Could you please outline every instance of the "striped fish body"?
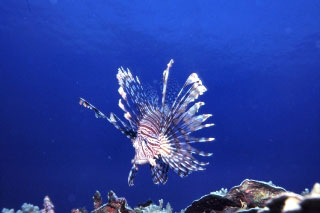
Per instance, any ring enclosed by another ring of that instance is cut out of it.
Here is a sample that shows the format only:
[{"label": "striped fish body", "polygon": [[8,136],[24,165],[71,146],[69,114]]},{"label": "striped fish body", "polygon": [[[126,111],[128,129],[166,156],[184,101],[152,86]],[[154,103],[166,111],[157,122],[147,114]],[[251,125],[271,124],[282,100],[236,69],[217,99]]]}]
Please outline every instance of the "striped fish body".
[{"label": "striped fish body", "polygon": [[132,163],[137,164],[141,164],[150,163],[151,166],[156,166],[155,160],[161,158],[161,156],[169,156],[171,150],[169,141],[168,141],[166,136],[161,132],[162,128],[161,123],[163,114],[160,111],[156,110],[145,116],[139,123],[139,127],[137,133],[137,137],[133,141],[133,146],[135,149],[135,157]]},{"label": "striped fish body", "polygon": [[160,123],[161,113],[157,111],[153,111],[145,116],[139,123],[137,133],[137,137],[131,142],[133,142],[133,146],[135,149],[135,156],[132,163],[135,164],[142,164],[149,163],[153,166],[155,166],[154,158],[158,157],[159,148]]},{"label": "striped fish body", "polygon": [[172,59],[163,73],[163,85],[161,103],[155,99],[151,99],[143,88],[138,77],[133,77],[130,71],[119,68],[117,76],[120,86],[118,91],[121,97],[118,104],[120,108],[124,111],[124,117],[127,121],[123,121],[114,114],[112,112],[109,117],[105,116],[101,111],[85,100],[80,97],[80,104],[94,111],[97,118],[105,118],[130,139],[135,150],[135,155],[132,161],[133,166],[129,173],[128,182],[131,187],[138,170],[138,165],[145,164],[150,164],[153,182],[156,184],[160,183],[165,184],[168,178],[168,172],[169,168],[173,169],[179,176],[184,177],[195,171],[204,170],[208,163],[199,161],[193,156],[196,154],[203,156],[210,156],[211,153],[202,152],[191,146],[192,143],[213,141],[215,138],[197,138],[190,135],[192,133],[203,128],[212,126],[214,124],[203,124],[212,114],[207,114],[197,115],[199,108],[205,104],[201,102],[192,103],[207,90],[206,89],[196,73],[191,74],[171,105],[166,104],[166,93],[169,71],[173,63]]}]

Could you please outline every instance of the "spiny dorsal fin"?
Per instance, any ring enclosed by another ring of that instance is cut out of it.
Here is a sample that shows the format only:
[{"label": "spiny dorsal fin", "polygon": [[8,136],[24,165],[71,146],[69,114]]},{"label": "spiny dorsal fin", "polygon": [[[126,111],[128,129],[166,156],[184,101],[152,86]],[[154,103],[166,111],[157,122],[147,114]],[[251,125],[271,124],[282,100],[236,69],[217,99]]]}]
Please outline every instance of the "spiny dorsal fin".
[{"label": "spiny dorsal fin", "polygon": [[165,98],[166,94],[167,84],[169,73],[170,68],[171,68],[173,63],[174,63],[173,59],[171,59],[167,65],[167,68],[164,70],[163,75],[163,84],[162,99],[162,108],[161,108],[163,112],[165,105]]}]

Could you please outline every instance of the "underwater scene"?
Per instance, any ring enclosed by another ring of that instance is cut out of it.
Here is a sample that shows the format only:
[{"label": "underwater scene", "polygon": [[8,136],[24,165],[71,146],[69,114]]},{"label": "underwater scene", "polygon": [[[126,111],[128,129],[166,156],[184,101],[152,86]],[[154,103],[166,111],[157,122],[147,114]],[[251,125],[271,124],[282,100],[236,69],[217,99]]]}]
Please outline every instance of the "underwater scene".
[{"label": "underwater scene", "polygon": [[117,213],[166,213],[177,212],[196,213],[271,212],[320,213],[320,0],[200,0],[196,1],[168,0],[159,1],[143,0],[120,1],[102,0],[0,0],[0,7],[0,157],[0,212],[5,213]]}]

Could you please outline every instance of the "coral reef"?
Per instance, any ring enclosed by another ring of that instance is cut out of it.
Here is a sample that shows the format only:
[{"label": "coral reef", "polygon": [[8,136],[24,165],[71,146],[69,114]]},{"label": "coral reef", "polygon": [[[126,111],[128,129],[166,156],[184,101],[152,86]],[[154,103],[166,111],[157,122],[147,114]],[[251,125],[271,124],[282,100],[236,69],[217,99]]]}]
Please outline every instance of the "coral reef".
[{"label": "coral reef", "polygon": [[[16,211],[16,213],[54,213],[54,206],[51,201],[49,197],[47,196],[45,196],[43,200],[43,206],[44,208],[40,210],[38,206],[35,206],[31,204],[27,203],[25,203],[21,206],[21,210]],[[8,209],[4,208],[3,210],[2,208],[2,213],[15,213],[14,209]]]},{"label": "coral reef", "polygon": [[97,209],[102,206],[102,199],[101,195],[99,191],[96,191],[93,197],[94,205],[94,209]]},{"label": "coral reef", "polygon": [[[173,212],[170,204],[168,202],[165,209],[164,207],[163,209],[163,199],[159,200],[159,205],[157,205],[153,204],[151,200],[147,201],[146,203],[140,204],[135,208],[133,209],[129,207],[125,198],[120,198],[112,191],[111,190],[108,194],[108,201],[107,203],[103,205],[102,203],[102,199],[101,195],[99,191],[96,191],[93,197],[93,201],[94,209],[91,213],[119,213],[117,212],[126,213],[171,213]],[[71,213],[78,213],[81,211],[75,211]]]},{"label": "coral reef", "polygon": [[[40,210],[38,206],[35,206],[31,204],[25,203],[21,206],[21,210],[18,210],[16,213],[40,213]],[[8,209],[4,208],[3,210],[2,208],[2,213],[15,213],[15,212],[14,209]]]},{"label": "coral reef", "polygon": [[277,187],[271,183],[269,183],[258,181],[246,179],[238,186],[233,187],[228,193],[226,189],[222,189],[219,191],[210,193],[209,195],[206,195],[195,201],[190,206],[186,208],[185,213],[199,212],[209,212],[213,210],[219,212],[235,212],[240,209],[245,209],[257,207],[264,207],[266,201],[286,191],[282,187]]},{"label": "coral reef", "polygon": [[94,204],[94,208],[96,208],[91,212],[94,213],[119,213],[117,212],[126,213],[133,213],[134,211],[129,207],[125,198],[118,198],[116,194],[112,191],[111,190],[108,194],[108,203],[103,205],[102,204],[102,199],[100,193],[97,191],[93,197]]},{"label": "coral reef", "polygon": [[238,209],[242,206],[236,204],[236,203],[220,194],[216,194],[212,193],[211,194],[203,196],[198,200],[194,201],[190,206],[185,209],[185,213],[204,212],[211,212],[211,210],[213,210],[219,212],[226,210],[226,208]]},{"label": "coral reef", "polygon": [[320,213],[320,184],[316,183],[310,193],[306,190],[300,195],[291,192],[287,192],[285,189],[276,186],[270,182],[264,182],[246,179],[239,186],[235,186],[228,192],[224,189],[206,195],[195,201],[188,207],[184,210],[187,213],[206,212],[227,213],[231,213],[235,212],[240,213],[280,213],[284,212],[297,213]]},{"label": "coral reef", "polygon": [[167,203],[165,210],[163,207],[163,199],[159,200],[159,206],[152,204],[152,200],[150,203],[150,201],[146,203],[148,205],[139,205],[139,207],[134,208],[134,212],[137,213],[150,213],[148,212],[157,213],[172,213],[173,211],[171,207],[170,203]]},{"label": "coral reef", "polygon": [[84,208],[78,208],[77,209],[73,209],[72,208],[71,213],[88,213],[88,211]]},{"label": "coral reef", "polygon": [[297,213],[316,213],[320,212],[320,184],[316,183],[313,187],[312,191],[308,194],[304,193],[300,195],[293,193],[284,193],[270,200],[266,203],[267,208],[257,212],[262,213],[284,212]]},{"label": "coral reef", "polygon": [[[54,206],[51,201],[49,197],[47,196],[45,196],[43,203],[44,209],[41,210],[40,211],[38,206],[35,206],[31,204],[25,203],[21,206],[21,210],[16,211],[16,213],[54,213]],[[2,208],[2,213],[15,213],[14,209],[8,209],[4,208],[3,210]]]},{"label": "coral reef", "polygon": [[[229,191],[224,188],[206,195],[195,201],[185,209],[181,210],[181,213],[240,213],[320,213],[320,184],[316,183],[311,191],[307,189],[300,194],[295,194],[275,185],[270,182],[265,182],[246,179],[238,186],[233,187]],[[165,209],[163,199],[159,200],[159,205],[154,204],[151,200],[145,202],[132,209],[128,204],[125,198],[119,197],[111,190],[108,194],[108,202],[104,204],[100,192],[96,191],[92,197],[94,210],[90,213],[173,213],[170,203],[167,203]],[[40,210],[38,206],[34,206],[26,203],[22,205],[21,209],[15,212],[14,209],[3,209],[1,213],[54,213],[54,206],[47,195],[43,202],[44,209]],[[85,208],[73,208],[70,213],[89,213]]]},{"label": "coral reef", "polygon": [[275,186],[272,182],[265,182],[253,180],[246,179],[238,186],[234,187],[230,190],[226,196],[228,198],[232,200],[238,205],[242,207],[252,208],[257,207],[264,207],[266,202],[266,201],[279,195],[286,191],[286,190],[280,187]]},{"label": "coral reef", "polygon": [[47,196],[46,195],[44,199],[44,203],[43,206],[44,204],[44,209],[43,209],[39,212],[44,213],[54,213],[54,206],[49,197]]}]

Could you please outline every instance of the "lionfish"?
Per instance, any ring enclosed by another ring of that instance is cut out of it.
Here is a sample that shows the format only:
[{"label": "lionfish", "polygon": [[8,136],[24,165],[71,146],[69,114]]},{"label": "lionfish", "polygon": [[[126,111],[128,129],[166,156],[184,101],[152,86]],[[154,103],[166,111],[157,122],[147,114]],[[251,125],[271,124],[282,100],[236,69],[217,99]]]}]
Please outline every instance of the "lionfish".
[{"label": "lionfish", "polygon": [[133,146],[135,150],[135,155],[131,162],[133,165],[129,173],[128,182],[129,186],[133,186],[133,180],[138,170],[138,165],[149,163],[154,184],[166,184],[168,177],[168,172],[169,168],[173,169],[180,177],[184,177],[195,171],[205,170],[205,166],[209,164],[208,162],[199,162],[192,154],[197,154],[201,156],[210,156],[213,154],[200,151],[189,144],[200,142],[209,142],[214,140],[214,138],[199,138],[190,136],[190,134],[203,128],[212,126],[215,124],[202,124],[213,115],[209,114],[196,115],[200,107],[204,105],[204,102],[199,102],[189,105],[207,90],[196,73],[192,73],[188,78],[174,100],[172,100],[172,104],[166,103],[166,94],[169,71],[173,63],[171,59],[163,73],[163,80],[162,97],[161,102],[156,99],[151,99],[140,82],[139,78],[132,75],[129,69],[125,70],[122,67],[118,69],[117,78],[120,86],[118,90],[121,97],[118,103],[119,107],[124,111],[124,118],[128,121],[124,122],[113,113],[108,117],[94,106],[81,97],[79,104],[94,111],[96,118],[102,118],[106,119],[131,140]]}]

